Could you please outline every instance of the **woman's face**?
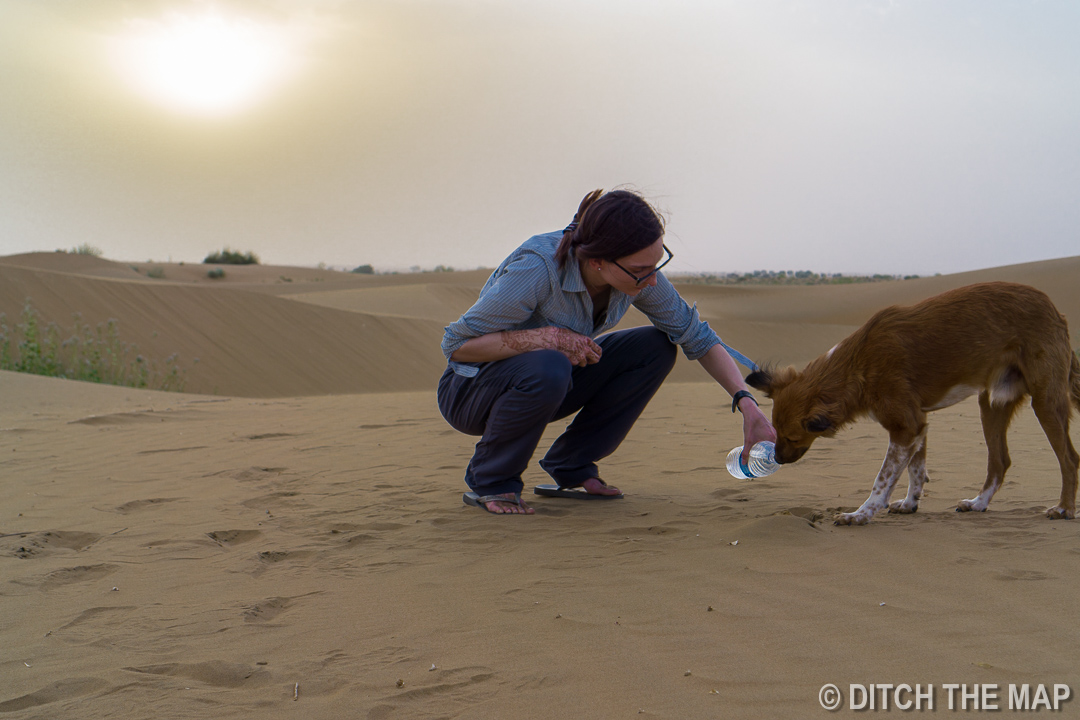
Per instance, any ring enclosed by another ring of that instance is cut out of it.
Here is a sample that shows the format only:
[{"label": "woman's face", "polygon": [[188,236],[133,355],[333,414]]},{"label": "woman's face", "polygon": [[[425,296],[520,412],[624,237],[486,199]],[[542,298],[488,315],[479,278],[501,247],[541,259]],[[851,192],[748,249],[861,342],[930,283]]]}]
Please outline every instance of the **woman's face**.
[{"label": "woman's face", "polygon": [[665,256],[662,236],[653,244],[639,251],[612,261],[600,260],[598,270],[604,281],[611,286],[629,296],[635,296],[645,288],[655,286],[658,278],[655,273],[639,284],[631,275],[641,278],[653,272]]}]

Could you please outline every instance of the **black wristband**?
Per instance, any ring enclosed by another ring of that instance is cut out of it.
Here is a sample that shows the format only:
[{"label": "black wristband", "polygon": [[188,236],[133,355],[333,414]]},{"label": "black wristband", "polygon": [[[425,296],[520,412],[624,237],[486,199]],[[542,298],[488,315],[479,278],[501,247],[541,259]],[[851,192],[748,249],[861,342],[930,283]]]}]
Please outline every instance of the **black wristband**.
[{"label": "black wristband", "polygon": [[740,390],[733,396],[732,409],[732,413],[735,413],[738,408],[738,405],[741,399],[745,398],[749,398],[757,405],[759,405],[757,401],[748,390]]}]

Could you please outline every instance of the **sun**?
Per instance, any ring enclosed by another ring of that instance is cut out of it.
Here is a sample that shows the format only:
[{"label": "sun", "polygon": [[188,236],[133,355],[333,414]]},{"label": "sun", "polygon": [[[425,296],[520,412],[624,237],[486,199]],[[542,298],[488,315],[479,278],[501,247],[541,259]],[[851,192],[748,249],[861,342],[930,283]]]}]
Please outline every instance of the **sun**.
[{"label": "sun", "polygon": [[123,33],[111,39],[112,58],[123,76],[137,92],[158,104],[172,110],[194,115],[209,116],[231,115],[248,108],[264,98],[297,68],[295,42],[286,27],[278,27],[208,9],[188,14],[174,13],[155,20],[129,20]]}]

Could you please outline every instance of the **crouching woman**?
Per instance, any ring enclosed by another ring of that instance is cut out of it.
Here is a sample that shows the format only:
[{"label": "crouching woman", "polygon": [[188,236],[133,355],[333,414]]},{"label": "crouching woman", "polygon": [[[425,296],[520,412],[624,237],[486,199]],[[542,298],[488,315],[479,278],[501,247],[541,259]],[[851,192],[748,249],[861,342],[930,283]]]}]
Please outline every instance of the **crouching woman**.
[{"label": "crouching woman", "polygon": [[[465,473],[466,501],[493,513],[533,514],[521,497],[523,474],[548,423],[578,413],[539,463],[561,490],[576,489],[576,495],[603,498],[620,497],[620,490],[602,481],[596,462],[615,452],[674,365],[677,344],[734,397],[733,408],[742,411],[745,449],[762,440],[775,441],[775,432],[746,387],[738,368],[715,333],[681,297],[659,270],[672,258],[663,241],[664,219],[640,196],[624,189],[605,193],[597,190],[584,197],[570,225],[563,231],[533,236],[516,250],[490,275],[475,304],[445,331],[442,348],[449,361],[438,387],[438,404],[445,419],[459,432],[481,437]],[[620,321],[632,303],[653,325],[607,333]]]}]

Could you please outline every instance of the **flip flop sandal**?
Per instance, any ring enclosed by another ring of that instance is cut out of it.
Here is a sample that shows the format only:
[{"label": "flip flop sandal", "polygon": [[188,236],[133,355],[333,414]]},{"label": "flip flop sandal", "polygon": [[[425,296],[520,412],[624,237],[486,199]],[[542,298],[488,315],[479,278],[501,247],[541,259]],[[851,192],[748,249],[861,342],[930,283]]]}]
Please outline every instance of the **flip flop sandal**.
[{"label": "flip flop sandal", "polygon": [[[608,500],[619,499],[625,497],[622,493],[615,495],[608,495],[590,494],[583,487],[565,488],[555,484],[543,484],[534,487],[533,491],[536,495],[584,500]],[[608,485],[601,480],[600,481],[605,487]]]},{"label": "flip flop sandal", "polygon": [[522,502],[519,493],[512,499],[497,495],[480,496],[474,492],[465,492],[462,497],[463,502],[467,505],[478,507],[491,514],[503,515],[512,514],[522,514],[520,513],[497,513],[487,508],[486,502],[502,502],[522,506]]}]

